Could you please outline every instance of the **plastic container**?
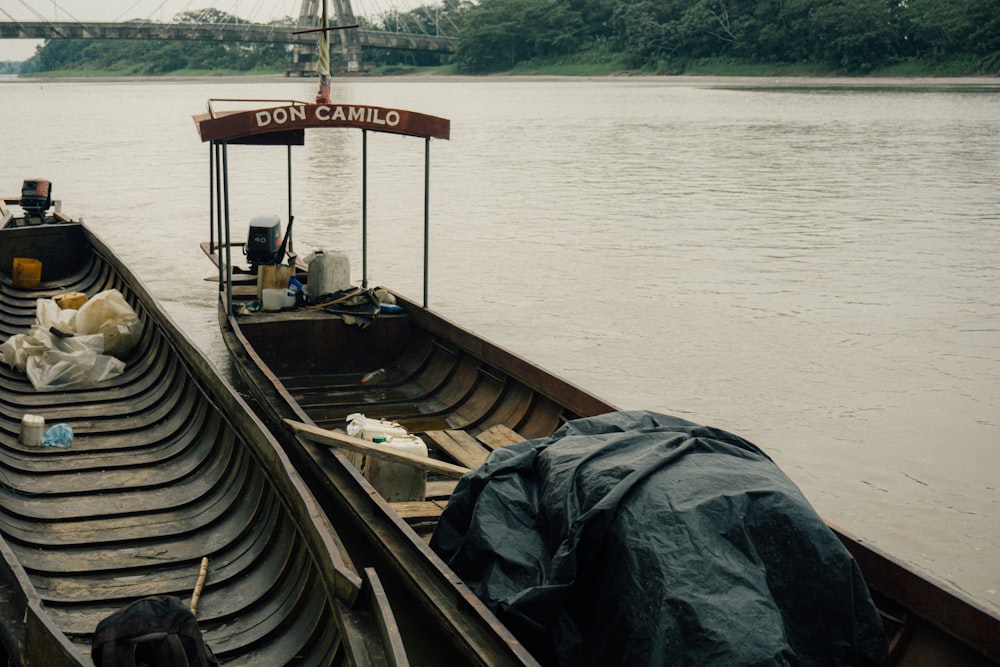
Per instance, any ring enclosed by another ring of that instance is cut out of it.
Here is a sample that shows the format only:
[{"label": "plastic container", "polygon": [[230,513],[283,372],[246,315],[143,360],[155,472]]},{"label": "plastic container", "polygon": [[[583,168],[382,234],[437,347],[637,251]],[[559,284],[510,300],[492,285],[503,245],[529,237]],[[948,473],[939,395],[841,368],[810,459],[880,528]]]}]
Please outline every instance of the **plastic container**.
[{"label": "plastic container", "polygon": [[[408,431],[397,423],[381,419],[371,419],[360,413],[353,413],[347,416],[348,424],[346,430],[349,435],[373,442],[376,437],[382,437],[387,439],[394,436],[408,436]],[[350,452],[345,455],[360,471],[364,464],[365,458],[362,453]]]},{"label": "plastic container", "polygon": [[25,414],[22,418],[19,437],[19,441],[23,446],[36,447],[41,445],[42,440],[45,428],[45,419],[41,416],[29,414]]},{"label": "plastic container", "polygon": [[[388,502],[424,501],[426,493],[426,471],[403,463],[396,463],[369,456],[363,475]],[[379,442],[398,451],[422,457],[428,457],[428,448],[420,437],[413,435],[387,437],[378,435],[373,442]]]},{"label": "plastic container", "polygon": [[381,419],[370,419],[359,413],[353,413],[347,417],[348,425],[346,430],[349,435],[362,438],[369,441],[374,441],[374,436],[396,437],[409,435],[406,429],[397,423]]},{"label": "plastic container", "polygon": [[310,298],[314,300],[325,294],[329,294],[350,288],[350,264],[347,255],[342,252],[317,250],[308,265],[308,284]]},{"label": "plastic container", "polygon": [[15,287],[26,289],[37,287],[40,282],[42,270],[42,262],[36,259],[15,257],[13,260],[11,277]]},{"label": "plastic container", "polygon": [[262,296],[263,309],[266,311],[277,311],[283,308],[292,307],[296,305],[296,300],[295,293],[290,291],[286,288],[264,288]]}]

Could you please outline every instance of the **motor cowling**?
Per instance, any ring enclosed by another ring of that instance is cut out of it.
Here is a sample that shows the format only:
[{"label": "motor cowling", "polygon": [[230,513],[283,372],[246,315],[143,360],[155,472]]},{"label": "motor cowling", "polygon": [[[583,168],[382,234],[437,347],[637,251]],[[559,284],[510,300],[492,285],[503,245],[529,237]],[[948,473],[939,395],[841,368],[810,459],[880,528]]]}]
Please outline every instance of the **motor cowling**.
[{"label": "motor cowling", "polygon": [[19,204],[26,216],[32,216],[43,217],[52,204],[51,191],[52,187],[51,182],[45,179],[26,179],[23,182]]},{"label": "motor cowling", "polygon": [[245,252],[248,262],[254,267],[261,265],[272,265],[281,263],[283,251],[280,218],[276,215],[263,215],[252,218],[249,224],[249,232],[245,248]]}]

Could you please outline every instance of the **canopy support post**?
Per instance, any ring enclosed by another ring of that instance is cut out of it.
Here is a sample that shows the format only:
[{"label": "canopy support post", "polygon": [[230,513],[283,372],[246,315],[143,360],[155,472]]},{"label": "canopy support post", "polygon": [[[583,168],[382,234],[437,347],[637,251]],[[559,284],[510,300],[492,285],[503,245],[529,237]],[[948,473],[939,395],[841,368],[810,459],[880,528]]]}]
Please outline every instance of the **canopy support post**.
[{"label": "canopy support post", "polygon": [[368,282],[367,278],[368,272],[368,260],[367,197],[368,154],[367,147],[367,129],[362,129],[363,148],[362,163],[362,237],[362,287],[367,288]]},{"label": "canopy support post", "polygon": [[286,229],[286,235],[288,236],[287,245],[287,250],[290,255],[294,254],[294,248],[291,230],[291,223],[293,215],[292,192],[293,185],[292,174],[292,149],[290,143],[287,147],[287,179],[288,215],[288,221]]},{"label": "canopy support post", "polygon": [[209,142],[209,182],[210,218],[209,222],[210,238],[209,251],[216,251],[215,240],[215,224],[216,220],[215,211],[215,187],[216,183],[215,178],[215,142]]},{"label": "canopy support post", "polygon": [[226,311],[228,316],[232,316],[232,275],[231,252],[230,213],[229,188],[228,177],[228,143],[222,142],[222,156],[223,188],[224,198],[225,256]]},{"label": "canopy support post", "polygon": [[218,142],[213,142],[214,172],[213,180],[214,190],[214,215],[217,231],[214,236],[216,244],[211,248],[218,256],[219,289],[223,290],[225,281],[224,266],[222,260],[223,222],[222,218],[223,200],[222,196],[221,147]]},{"label": "canopy support post", "polygon": [[425,139],[424,191],[424,252],[423,291],[423,307],[428,308],[429,263],[429,179],[430,159],[429,155],[430,149],[430,138],[428,135]]}]

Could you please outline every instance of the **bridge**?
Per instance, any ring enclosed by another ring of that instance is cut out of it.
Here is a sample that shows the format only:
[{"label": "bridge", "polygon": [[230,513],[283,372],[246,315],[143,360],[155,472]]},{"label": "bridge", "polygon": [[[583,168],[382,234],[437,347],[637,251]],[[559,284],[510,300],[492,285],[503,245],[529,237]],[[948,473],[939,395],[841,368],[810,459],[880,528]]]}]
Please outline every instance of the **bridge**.
[{"label": "bridge", "polygon": [[[0,21],[0,39],[107,39],[208,41],[268,43],[292,45],[292,60],[287,72],[303,75],[315,71],[316,29],[322,25],[322,0],[303,0],[296,26],[250,23],[163,23],[147,20],[119,22],[44,21]],[[328,32],[331,53],[339,53],[348,70],[360,62],[360,50],[365,47],[383,49],[454,53],[456,41],[454,37],[407,32],[391,32],[368,30],[358,28],[349,0],[333,0],[330,26],[356,26]]]}]

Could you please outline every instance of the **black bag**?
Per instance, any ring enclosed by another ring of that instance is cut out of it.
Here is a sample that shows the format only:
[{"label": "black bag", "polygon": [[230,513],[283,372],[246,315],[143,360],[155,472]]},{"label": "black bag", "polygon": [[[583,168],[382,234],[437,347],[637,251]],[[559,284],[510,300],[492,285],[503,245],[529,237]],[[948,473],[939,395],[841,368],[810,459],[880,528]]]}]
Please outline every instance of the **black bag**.
[{"label": "black bag", "polygon": [[98,625],[93,636],[91,655],[96,667],[216,667],[219,663],[203,639],[194,614],[176,597],[165,595],[142,598],[102,620]]}]

